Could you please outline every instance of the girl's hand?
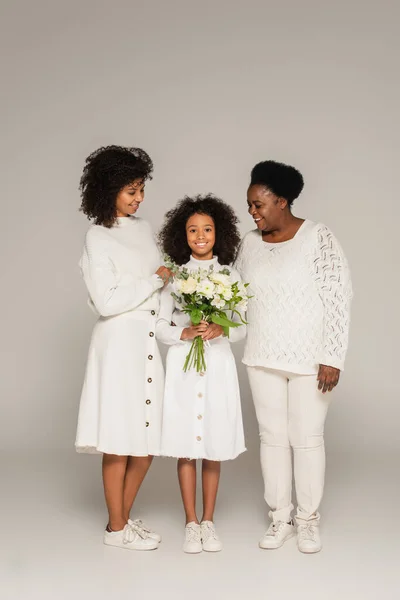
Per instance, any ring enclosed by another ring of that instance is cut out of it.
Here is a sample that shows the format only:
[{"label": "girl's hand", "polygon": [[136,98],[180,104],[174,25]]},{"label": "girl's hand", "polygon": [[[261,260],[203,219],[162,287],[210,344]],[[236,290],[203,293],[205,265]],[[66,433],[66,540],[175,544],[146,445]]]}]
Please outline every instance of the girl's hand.
[{"label": "girl's hand", "polygon": [[205,341],[214,339],[223,335],[224,333],[222,326],[218,325],[214,323],[209,323],[207,329],[202,335],[203,340]]},{"label": "girl's hand", "polygon": [[156,272],[156,276],[157,274],[162,280],[164,284],[169,283],[173,278],[173,274],[171,270],[164,266],[160,266]]},{"label": "girl's hand", "polygon": [[181,340],[185,341],[188,340],[193,340],[195,337],[200,336],[207,330],[209,324],[205,321],[201,321],[199,325],[195,326],[193,325],[189,327],[184,328],[181,335]]},{"label": "girl's hand", "polygon": [[339,381],[340,373],[340,369],[320,364],[319,370],[317,378],[318,382],[318,389],[324,393],[332,391]]}]

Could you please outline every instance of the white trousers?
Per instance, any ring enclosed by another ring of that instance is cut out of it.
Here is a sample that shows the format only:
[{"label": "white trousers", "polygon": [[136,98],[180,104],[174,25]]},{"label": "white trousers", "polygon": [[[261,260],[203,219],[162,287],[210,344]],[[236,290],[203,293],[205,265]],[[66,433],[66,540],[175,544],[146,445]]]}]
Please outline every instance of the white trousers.
[{"label": "white trousers", "polygon": [[292,499],[292,450],[293,448],[295,486],[298,506],[296,519],[309,520],[319,518],[318,510],[323,494],[325,471],[324,425],[330,400],[331,393],[323,394],[318,389],[317,375],[300,375],[287,372],[259,367],[247,367],[259,427],[261,446],[260,450],[262,471],[265,489],[265,499],[271,510],[269,514],[273,521],[290,521],[293,508]]}]

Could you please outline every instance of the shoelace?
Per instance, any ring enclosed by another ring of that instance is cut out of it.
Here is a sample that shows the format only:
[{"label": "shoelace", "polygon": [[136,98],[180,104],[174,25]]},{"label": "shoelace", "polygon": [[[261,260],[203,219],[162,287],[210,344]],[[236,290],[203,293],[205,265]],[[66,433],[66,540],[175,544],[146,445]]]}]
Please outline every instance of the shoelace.
[{"label": "shoelace", "polygon": [[138,524],[132,523],[134,524],[129,524],[125,527],[123,537],[123,543],[126,544],[134,542],[139,537],[143,539],[147,539],[148,535],[146,531],[137,525]]},{"label": "shoelace", "polygon": [[298,533],[301,540],[308,541],[308,540],[313,541],[315,541],[315,525],[311,523],[306,523],[305,525],[301,525],[298,529]]},{"label": "shoelace", "polygon": [[141,529],[148,534],[153,532],[143,523],[144,522],[140,519],[135,519],[132,523]]},{"label": "shoelace", "polygon": [[218,540],[214,525],[210,523],[207,522],[202,524],[202,531],[201,531],[203,542],[205,542],[212,538],[215,540]]},{"label": "shoelace", "polygon": [[189,542],[200,542],[201,540],[200,535],[200,531],[196,528],[190,525],[186,527],[185,532],[186,540]]}]

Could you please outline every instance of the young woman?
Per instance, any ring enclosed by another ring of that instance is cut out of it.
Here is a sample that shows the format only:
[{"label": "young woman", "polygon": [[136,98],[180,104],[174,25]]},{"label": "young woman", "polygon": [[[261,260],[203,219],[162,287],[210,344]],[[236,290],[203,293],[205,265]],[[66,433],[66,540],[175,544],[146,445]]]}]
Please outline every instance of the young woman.
[{"label": "young woman", "polygon": [[151,531],[140,520],[130,521],[129,516],[133,503],[154,456],[160,454],[161,419],[164,374],[155,338],[156,315],[159,307],[159,291],[171,274],[165,267],[159,267],[160,256],[148,223],[135,215],[144,199],[145,181],[151,178],[153,167],[150,157],[141,149],[111,146],[98,149],[87,158],[81,181],[82,202],[81,209],[93,223],[87,233],[80,266],[89,294],[89,303],[99,317],[93,330],[80,406],[76,442],[77,452],[103,453],[103,482],[109,518],[104,537],[104,544],[137,550],[155,550],[161,540],[159,535]]},{"label": "young woman", "polygon": [[[221,326],[204,322],[197,326],[192,325],[188,316],[180,311],[180,307],[171,296],[175,285],[170,283],[162,292],[160,310],[156,330],[157,336],[162,342],[171,346],[168,352],[162,428],[162,455],[178,458],[178,474],[186,520],[184,551],[188,553],[197,553],[203,550],[213,552],[221,550],[223,546],[214,527],[214,511],[220,475],[220,461],[236,458],[245,449],[239,389],[235,361],[229,344],[245,337],[245,324],[231,330],[229,338],[224,337]],[[240,239],[233,210],[221,200],[212,196],[198,196],[194,198],[187,197],[166,215],[166,220],[160,235],[160,240],[164,250],[178,265],[185,265],[189,270],[208,269],[212,266],[218,271],[231,263],[235,255]],[[199,335],[210,343],[206,349],[207,371],[198,373],[194,370],[184,372],[183,367],[193,339]],[[196,459],[202,459],[203,514],[200,522],[196,512]],[[241,281],[238,273],[230,267],[235,281]]]},{"label": "young woman", "polygon": [[247,342],[243,361],[247,366],[260,432],[262,469],[265,487],[265,499],[270,508],[271,523],[260,543],[260,548],[276,549],[296,533],[292,517],[292,470],[291,447],[294,455],[294,475],[298,505],[296,518],[298,547],[301,552],[312,553],[321,550],[319,506],[323,495],[325,466],[324,425],[330,401],[330,393],[337,384],[344,364],[348,341],[350,306],[352,291],[349,269],[343,250],[330,230],[324,225],[294,216],[290,207],[303,190],[303,176],[294,168],[271,160],[255,165],[247,194],[248,210],[256,226],[243,240],[236,265],[243,278],[249,283],[252,296],[249,302]]}]

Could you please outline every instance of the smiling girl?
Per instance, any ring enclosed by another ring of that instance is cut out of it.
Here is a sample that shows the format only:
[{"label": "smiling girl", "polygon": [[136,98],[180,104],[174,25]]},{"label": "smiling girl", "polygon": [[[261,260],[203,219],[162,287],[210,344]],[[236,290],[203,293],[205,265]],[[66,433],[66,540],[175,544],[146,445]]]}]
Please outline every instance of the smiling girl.
[{"label": "smiling girl", "polygon": [[[156,332],[157,336],[162,342],[171,346],[168,352],[163,414],[161,454],[178,458],[178,474],[186,520],[184,551],[188,553],[197,553],[203,550],[213,552],[221,550],[223,546],[214,527],[214,511],[220,475],[220,462],[235,458],[245,450],[239,387],[234,357],[229,344],[244,338],[246,331],[245,325],[230,330],[230,338],[224,337],[222,327],[213,323],[202,322],[197,326],[192,325],[188,316],[181,311],[171,294],[174,290],[173,282],[163,290]],[[240,239],[233,210],[220,199],[209,195],[183,199],[176,208],[168,212],[160,237],[164,251],[179,265],[185,265],[189,270],[208,269],[212,267],[218,272],[233,261]],[[206,345],[207,371],[198,373],[194,370],[184,373],[183,366],[192,341],[198,335],[210,343]],[[201,520],[196,517],[196,459],[202,459],[203,513]],[[234,281],[240,281],[239,274],[229,266]]]}]

